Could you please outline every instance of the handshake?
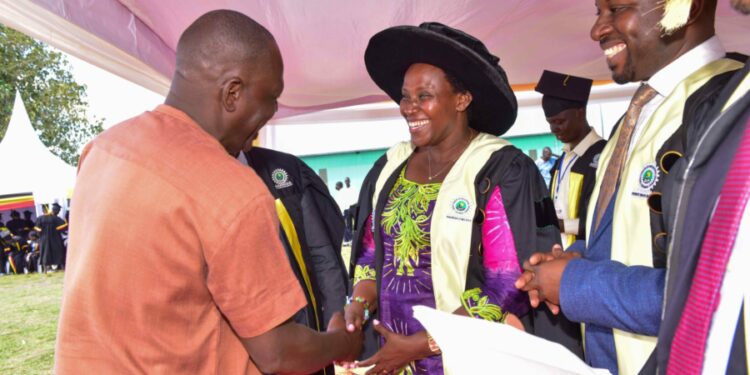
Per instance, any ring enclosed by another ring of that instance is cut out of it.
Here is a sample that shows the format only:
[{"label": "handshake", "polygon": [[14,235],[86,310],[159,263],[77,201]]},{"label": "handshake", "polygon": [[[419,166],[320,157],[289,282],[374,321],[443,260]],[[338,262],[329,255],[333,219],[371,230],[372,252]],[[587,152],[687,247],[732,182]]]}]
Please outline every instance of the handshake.
[{"label": "handshake", "polygon": [[[397,373],[412,362],[440,354],[440,350],[426,330],[407,335],[394,332],[377,320],[373,320],[373,328],[383,338],[383,345],[372,357],[360,362],[355,361],[362,349],[363,327],[369,318],[370,312],[376,310],[377,297],[375,281],[362,280],[355,286],[354,297],[348,300],[343,315],[339,312],[333,315],[328,326],[328,333],[340,336],[344,347],[336,358],[335,363],[347,369],[371,367],[367,370],[366,375]],[[515,287],[528,293],[531,306],[536,308],[544,301],[555,315],[559,312],[559,285],[562,274],[569,261],[580,256],[578,252],[564,252],[559,245],[554,245],[550,252],[533,254],[523,265],[523,273],[515,282]],[[455,314],[466,314],[460,308]],[[523,329],[519,320],[517,328]]]},{"label": "handshake", "polygon": [[361,329],[357,330],[347,330],[343,312],[340,311],[333,314],[328,324],[327,330],[327,334],[339,339],[334,340],[335,352],[341,353],[335,357],[333,361],[337,364],[350,363],[355,361],[360,355],[362,350],[364,337]]},{"label": "handshake", "polygon": [[[440,349],[430,335],[425,331],[421,331],[408,335],[398,333],[393,331],[376,319],[372,321],[374,330],[381,336],[383,344],[377,352],[369,358],[360,362],[354,361],[357,357],[335,362],[346,369],[367,368],[366,375],[385,374],[397,373],[415,361],[440,354]],[[345,307],[344,319],[342,321],[340,314],[333,316],[329,325],[329,330],[344,329],[347,333],[361,337],[361,333],[365,324],[369,318],[370,312],[376,309],[377,298],[375,292],[375,282],[367,280],[358,283],[354,291],[354,297],[349,299]],[[372,305],[367,301],[373,301]]]}]

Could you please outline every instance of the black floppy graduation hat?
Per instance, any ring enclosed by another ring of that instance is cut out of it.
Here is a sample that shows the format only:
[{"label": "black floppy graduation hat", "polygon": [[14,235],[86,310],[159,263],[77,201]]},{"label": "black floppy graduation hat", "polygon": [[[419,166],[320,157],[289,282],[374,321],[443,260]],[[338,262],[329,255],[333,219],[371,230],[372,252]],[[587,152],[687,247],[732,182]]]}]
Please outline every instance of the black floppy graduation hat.
[{"label": "black floppy graduation hat", "polygon": [[506,132],[515,121],[517,114],[517,100],[508,82],[506,73],[499,64],[499,58],[491,54],[482,42],[472,36],[461,31],[436,22],[427,22],[418,26],[397,26],[386,29],[374,35],[370,40],[365,53],[365,63],[369,74],[375,83],[395,101],[400,102],[404,76],[408,68],[414,63],[424,63],[437,66],[460,80],[472,94],[472,115],[470,126],[477,130],[495,135],[500,135]]},{"label": "black floppy graduation hat", "polygon": [[534,91],[544,94],[542,105],[546,117],[551,117],[566,109],[585,107],[588,101],[593,81],[589,79],[560,73],[544,70]]}]

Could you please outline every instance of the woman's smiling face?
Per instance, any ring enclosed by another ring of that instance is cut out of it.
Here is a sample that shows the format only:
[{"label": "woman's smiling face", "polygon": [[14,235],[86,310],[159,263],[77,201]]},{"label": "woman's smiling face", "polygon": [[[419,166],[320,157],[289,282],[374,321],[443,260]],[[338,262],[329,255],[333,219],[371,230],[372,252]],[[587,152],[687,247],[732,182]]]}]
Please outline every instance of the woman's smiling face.
[{"label": "woman's smiling face", "polygon": [[448,136],[461,114],[469,104],[462,103],[461,96],[469,93],[458,93],[447,79],[444,71],[436,66],[421,63],[417,63],[410,66],[405,74],[402,89],[402,97],[400,101],[400,112],[407,122],[411,136],[412,143],[417,147],[432,146],[438,144]]}]

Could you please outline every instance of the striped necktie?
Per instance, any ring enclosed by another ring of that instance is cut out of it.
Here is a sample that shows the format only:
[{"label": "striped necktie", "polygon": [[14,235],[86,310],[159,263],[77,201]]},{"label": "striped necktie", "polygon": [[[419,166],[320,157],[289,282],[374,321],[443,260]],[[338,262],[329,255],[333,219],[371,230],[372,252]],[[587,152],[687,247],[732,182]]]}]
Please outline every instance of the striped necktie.
[{"label": "striped necktie", "polygon": [[721,286],[728,261],[730,257],[741,221],[750,193],[750,121],[749,121],[721,191],[718,204],[709,224],[702,246],[689,294],[673,340],[666,374],[700,374],[702,370],[707,339],[713,315],[719,303]]},{"label": "striped necktie", "polygon": [[615,147],[610,160],[605,171],[604,177],[602,182],[596,207],[596,216],[593,228],[596,230],[619,182],[628,151],[634,128],[640,115],[643,106],[655,96],[656,92],[653,88],[646,84],[642,84],[635,93],[626,112]]}]

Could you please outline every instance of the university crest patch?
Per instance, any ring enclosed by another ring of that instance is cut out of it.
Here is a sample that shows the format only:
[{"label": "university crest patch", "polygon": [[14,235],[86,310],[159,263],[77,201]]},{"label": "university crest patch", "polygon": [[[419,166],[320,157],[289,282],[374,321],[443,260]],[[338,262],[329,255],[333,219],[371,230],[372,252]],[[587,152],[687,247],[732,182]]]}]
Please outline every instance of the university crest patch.
[{"label": "university crest patch", "polygon": [[289,179],[289,175],[284,169],[278,168],[273,171],[271,175],[272,180],[274,183],[276,189],[280,189],[290,187],[292,186],[292,182]]}]

